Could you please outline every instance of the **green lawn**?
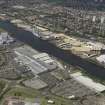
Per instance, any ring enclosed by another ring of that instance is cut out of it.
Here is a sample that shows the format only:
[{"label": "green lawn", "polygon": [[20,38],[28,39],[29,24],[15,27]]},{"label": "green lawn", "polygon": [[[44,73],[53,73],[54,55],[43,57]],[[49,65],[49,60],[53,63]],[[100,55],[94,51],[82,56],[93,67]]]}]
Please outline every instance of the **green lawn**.
[{"label": "green lawn", "polygon": [[[12,89],[6,93],[4,97],[14,96],[18,96],[30,101],[32,101],[36,98],[39,98],[41,103],[41,105],[48,105],[46,104],[51,105],[73,105],[71,100],[64,99],[64,98],[53,95],[48,96],[48,97],[41,95],[42,94],[38,91],[33,89],[22,87],[16,87]],[[56,103],[52,104],[48,104],[48,99],[50,99],[54,101]]]},{"label": "green lawn", "polygon": [[16,87],[12,88],[9,92],[7,92],[5,96],[19,96],[25,98],[34,98],[38,96],[39,96],[39,92],[33,89],[22,87]]},{"label": "green lawn", "polygon": [[0,32],[6,32],[1,28],[0,28]]},{"label": "green lawn", "polygon": [[4,88],[6,84],[4,81],[0,80],[0,94]]}]

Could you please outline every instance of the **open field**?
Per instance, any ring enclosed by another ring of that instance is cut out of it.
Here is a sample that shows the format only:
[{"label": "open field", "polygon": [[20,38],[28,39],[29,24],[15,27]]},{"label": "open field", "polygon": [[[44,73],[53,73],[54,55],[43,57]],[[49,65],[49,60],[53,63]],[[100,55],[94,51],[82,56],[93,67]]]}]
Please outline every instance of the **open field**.
[{"label": "open field", "polygon": [[26,100],[33,101],[34,101],[35,97],[36,99],[40,98],[40,101],[41,105],[47,105],[48,104],[48,100],[50,99],[54,101],[54,104],[52,105],[62,105],[60,104],[65,105],[72,105],[72,101],[65,99],[61,97],[50,95],[48,97],[41,95],[42,94],[38,91],[37,90],[28,88],[18,86],[11,89],[11,90],[6,93],[4,97],[15,96],[21,97]]},{"label": "open field", "polygon": [[6,84],[5,81],[0,80],[0,93],[1,93],[3,89],[4,89]]}]

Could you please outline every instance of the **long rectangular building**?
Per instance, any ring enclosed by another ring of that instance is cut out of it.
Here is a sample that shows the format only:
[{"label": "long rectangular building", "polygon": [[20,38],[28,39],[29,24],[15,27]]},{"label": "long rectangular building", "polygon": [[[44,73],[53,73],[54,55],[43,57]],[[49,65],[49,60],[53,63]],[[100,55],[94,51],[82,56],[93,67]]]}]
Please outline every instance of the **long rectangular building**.
[{"label": "long rectangular building", "polygon": [[57,65],[55,64],[49,64],[49,62],[53,62],[54,60],[51,59],[48,54],[44,53],[38,53],[38,52],[33,50],[32,48],[25,46],[17,48],[14,50],[14,51],[17,56],[16,58],[18,62],[22,62],[22,64],[28,67],[28,69],[32,71],[35,75],[45,72],[50,71],[56,69]]}]

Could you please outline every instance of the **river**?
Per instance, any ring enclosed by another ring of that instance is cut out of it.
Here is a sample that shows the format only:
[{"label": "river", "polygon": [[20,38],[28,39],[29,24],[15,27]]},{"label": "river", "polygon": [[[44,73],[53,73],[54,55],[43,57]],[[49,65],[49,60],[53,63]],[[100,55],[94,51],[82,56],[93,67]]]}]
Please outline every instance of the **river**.
[{"label": "river", "polygon": [[18,28],[12,24],[8,21],[0,21],[0,27],[13,34],[12,36],[28,45],[37,50],[43,52],[45,52],[57,58],[58,58],[71,65],[76,66],[81,68],[91,75],[101,79],[105,80],[105,68],[101,66],[87,60],[79,57],[79,56],[73,54],[68,51],[63,50],[46,41],[43,40],[36,37],[30,32],[23,30],[19,28]]}]

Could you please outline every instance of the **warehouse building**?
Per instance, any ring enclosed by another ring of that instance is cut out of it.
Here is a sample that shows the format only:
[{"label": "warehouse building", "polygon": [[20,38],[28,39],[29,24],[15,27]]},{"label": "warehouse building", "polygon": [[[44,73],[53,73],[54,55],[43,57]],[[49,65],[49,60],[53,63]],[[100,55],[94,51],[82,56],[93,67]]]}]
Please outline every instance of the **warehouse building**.
[{"label": "warehouse building", "polygon": [[49,55],[45,53],[38,53],[38,52],[33,50],[32,48],[25,46],[24,47],[20,47],[15,49],[14,51],[17,56],[15,59],[16,61],[20,63],[21,61],[21,64],[26,65],[28,68],[30,70],[36,75],[44,72],[51,71],[57,68],[57,65],[55,61],[51,59],[53,58],[49,57]]},{"label": "warehouse building", "polygon": [[87,77],[82,75],[80,72],[76,72],[78,73],[75,73],[71,75],[73,78],[75,80],[87,87],[94,91],[98,93],[98,92],[102,92],[105,91],[105,86],[99,83],[98,83]]}]

